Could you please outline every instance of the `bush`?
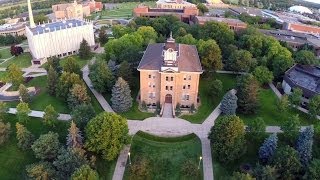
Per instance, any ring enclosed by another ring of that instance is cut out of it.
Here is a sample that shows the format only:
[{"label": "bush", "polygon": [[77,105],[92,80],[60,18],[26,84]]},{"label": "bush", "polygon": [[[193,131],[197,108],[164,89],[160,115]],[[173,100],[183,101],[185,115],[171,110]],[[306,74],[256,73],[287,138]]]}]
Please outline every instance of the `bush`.
[{"label": "bush", "polygon": [[149,160],[145,158],[141,158],[141,159],[135,161],[130,167],[130,175],[129,179],[132,180],[138,180],[147,179],[151,179],[150,164]]},{"label": "bush", "polygon": [[58,154],[59,146],[58,134],[50,131],[46,134],[42,134],[33,144],[31,147],[35,154],[36,158],[39,158],[43,160],[50,160],[54,159],[57,155]]},{"label": "bush", "polygon": [[11,131],[11,124],[9,122],[5,124],[4,122],[0,121],[0,145],[4,143],[9,139]]},{"label": "bush", "polygon": [[200,174],[201,176],[200,170],[198,168],[197,162],[192,161],[190,160],[186,160],[188,161],[184,162],[181,168],[181,174],[183,174],[186,179],[200,179]]}]

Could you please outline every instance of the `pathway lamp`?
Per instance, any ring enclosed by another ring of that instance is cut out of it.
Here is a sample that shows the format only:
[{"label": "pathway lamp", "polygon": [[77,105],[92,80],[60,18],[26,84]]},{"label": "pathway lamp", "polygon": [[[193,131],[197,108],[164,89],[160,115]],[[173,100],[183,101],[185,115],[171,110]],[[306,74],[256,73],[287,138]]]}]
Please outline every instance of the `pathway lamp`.
[{"label": "pathway lamp", "polygon": [[200,169],[200,165],[202,160],[202,156],[200,156],[199,159],[198,169]]}]

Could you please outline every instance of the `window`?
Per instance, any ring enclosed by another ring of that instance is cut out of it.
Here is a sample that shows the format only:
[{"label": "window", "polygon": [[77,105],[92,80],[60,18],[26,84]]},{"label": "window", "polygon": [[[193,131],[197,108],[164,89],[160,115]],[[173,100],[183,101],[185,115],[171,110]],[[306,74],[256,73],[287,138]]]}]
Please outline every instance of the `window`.
[{"label": "window", "polygon": [[151,74],[149,74],[149,78],[151,78]]},{"label": "window", "polygon": [[188,75],[188,80],[191,80],[191,75]]},{"label": "window", "polygon": [[151,82],[150,83],[149,81],[148,86],[151,87]]},{"label": "window", "polygon": [[173,86],[170,86],[170,90],[173,90]]},{"label": "window", "polygon": [[187,86],[183,85],[183,89],[186,89],[186,87]]},{"label": "window", "polygon": [[185,76],[184,74],[184,80],[188,79],[187,78],[186,74]]},{"label": "window", "polygon": [[189,95],[186,95],[186,100],[189,100]]},{"label": "window", "polygon": [[188,89],[190,89],[190,87],[192,86],[188,85]]},{"label": "window", "polygon": [[171,81],[173,81],[173,77],[171,77]]},{"label": "window", "polygon": [[150,92],[149,95],[150,100],[151,99],[155,98],[155,92]]},{"label": "window", "polygon": [[156,76],[154,74],[153,78],[154,80]]},{"label": "window", "polygon": [[190,97],[189,96],[188,94],[184,94],[182,97],[182,100],[188,101]]},{"label": "window", "polygon": [[155,84],[153,84],[153,88],[155,88]]},{"label": "window", "polygon": [[170,80],[169,79],[168,75],[167,77],[166,75],[166,81]]},{"label": "window", "polygon": [[168,86],[166,86],[166,90],[168,90]]}]

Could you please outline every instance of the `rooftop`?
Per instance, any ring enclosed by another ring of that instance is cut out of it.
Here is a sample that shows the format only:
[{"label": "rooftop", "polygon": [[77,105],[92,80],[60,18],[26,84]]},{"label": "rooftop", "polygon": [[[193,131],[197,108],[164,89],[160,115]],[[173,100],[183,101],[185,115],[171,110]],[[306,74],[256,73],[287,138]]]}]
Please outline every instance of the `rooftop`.
[{"label": "rooftop", "polygon": [[183,0],[179,1],[175,0],[158,0],[156,3],[156,4],[161,3],[165,3],[180,4],[185,4],[194,5],[195,7],[195,5],[189,2]]},{"label": "rooftop", "polygon": [[76,19],[67,19],[69,20],[58,21],[44,24],[38,25],[37,24],[35,28],[30,28],[33,34],[41,34],[46,33],[52,31],[58,31],[64,29],[70,28],[78,26],[87,25],[88,23],[88,22]]},{"label": "rooftop", "polygon": [[229,8],[229,9],[239,14],[246,13],[250,15],[251,16],[259,16],[264,17],[264,14],[263,14],[261,9],[254,8],[250,7],[233,7]]},{"label": "rooftop", "polygon": [[[202,69],[200,61],[196,47],[192,45],[181,44],[177,44],[177,48],[178,52],[177,61],[178,70],[180,71],[193,72],[202,72]],[[164,61],[163,52],[163,51],[165,47],[165,43],[158,43],[154,44],[149,44],[142,58],[138,67],[138,70],[158,70],[160,71]]]},{"label": "rooftop", "polygon": [[243,24],[247,24],[242,21],[238,19],[226,18],[218,17],[202,16],[196,16],[196,18],[200,21],[212,21],[223,22],[228,23]]}]

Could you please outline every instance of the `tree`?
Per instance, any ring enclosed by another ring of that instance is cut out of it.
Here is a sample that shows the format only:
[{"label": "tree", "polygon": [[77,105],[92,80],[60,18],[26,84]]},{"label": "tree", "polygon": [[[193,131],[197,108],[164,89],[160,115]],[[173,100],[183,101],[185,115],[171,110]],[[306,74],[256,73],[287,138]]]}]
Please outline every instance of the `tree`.
[{"label": "tree", "polygon": [[284,133],[285,138],[290,142],[292,143],[297,137],[300,129],[300,124],[299,115],[295,115],[285,121],[281,127],[280,127],[281,129]]},{"label": "tree", "polygon": [[211,39],[206,41],[200,39],[197,44],[197,48],[199,52],[199,57],[200,55],[201,62],[205,69],[214,71],[222,69],[223,66],[222,61],[221,49],[215,41]]},{"label": "tree", "polygon": [[67,58],[64,64],[63,65],[63,71],[67,72],[72,73],[78,74],[80,77],[82,73],[81,72],[80,67],[75,58],[71,57],[67,57]]},{"label": "tree", "polygon": [[71,113],[71,116],[73,120],[77,124],[80,129],[84,129],[84,128],[90,120],[94,117],[95,117],[96,113],[94,109],[91,104],[82,104],[77,106],[76,106]]},{"label": "tree", "polygon": [[8,121],[8,123],[5,123],[1,121],[0,122],[0,145],[4,143],[9,139],[11,131],[11,125]]},{"label": "tree", "polygon": [[54,167],[55,166],[58,171],[61,178],[70,177],[75,170],[83,165],[87,164],[87,162],[85,158],[79,154],[73,149],[68,149],[60,148],[58,154],[56,158],[53,162]]},{"label": "tree", "polygon": [[113,76],[110,70],[103,61],[97,61],[99,62],[95,62],[92,66],[91,64],[89,67],[90,72],[89,77],[92,82],[93,87],[99,92],[102,93],[108,92],[112,88],[114,80]]},{"label": "tree", "polygon": [[275,133],[269,136],[269,137],[265,139],[264,143],[262,145],[259,150],[259,158],[261,163],[265,164],[270,163],[275,153],[277,148],[278,138],[276,134]]},{"label": "tree", "polygon": [[309,113],[311,117],[316,119],[317,115],[319,115],[320,113],[320,95],[317,95],[313,97],[312,98],[309,103],[308,105],[309,109]]},{"label": "tree", "polygon": [[86,139],[85,147],[90,151],[102,154],[103,159],[110,160],[115,159],[120,152],[122,148],[127,141],[128,137],[128,127],[126,119],[114,113],[103,112],[101,113],[91,120],[90,120],[85,129],[86,135]]},{"label": "tree", "polygon": [[62,71],[62,67],[60,65],[60,59],[56,57],[51,57],[49,58],[48,59],[48,63],[47,61],[48,66],[46,67],[48,67],[47,71],[48,71],[50,66],[52,66],[52,67],[57,74],[60,75]]},{"label": "tree", "polygon": [[82,133],[73,121],[71,121],[71,124],[69,129],[68,130],[69,134],[68,132],[67,139],[67,147],[72,148],[81,148],[83,145],[83,140]]},{"label": "tree", "polygon": [[266,125],[264,121],[261,117],[258,117],[257,119],[256,117],[248,127],[249,130],[252,137],[256,140],[260,140],[261,137],[264,137],[266,128]]},{"label": "tree", "polygon": [[12,83],[13,87],[17,87],[18,85],[22,84],[24,80],[23,73],[19,67],[13,63],[9,65],[7,72],[6,80]]},{"label": "tree", "polygon": [[53,127],[59,116],[59,115],[55,110],[54,108],[51,104],[47,106],[46,107],[44,111],[43,121],[45,124],[50,126]]},{"label": "tree", "polygon": [[303,93],[303,91],[299,88],[294,88],[292,93],[289,97],[289,102],[290,100],[291,105],[298,106],[300,105]]},{"label": "tree", "polygon": [[117,112],[124,112],[129,110],[132,106],[132,102],[131,91],[129,86],[126,81],[119,77],[116,83],[112,89],[112,95],[111,99],[112,105],[113,110]]},{"label": "tree", "polygon": [[272,69],[274,76],[274,77],[278,78],[282,76],[286,70],[292,66],[294,62],[293,61],[291,54],[291,52],[287,49],[283,47],[282,46],[279,50],[279,54],[274,56],[272,59]]},{"label": "tree", "polygon": [[35,139],[33,134],[29,131],[27,129],[25,126],[17,122],[16,124],[16,128],[17,132],[16,133],[16,137],[18,141],[18,147],[19,147],[24,150],[30,149],[32,144],[33,144],[34,140]]},{"label": "tree", "polygon": [[105,31],[105,28],[101,28],[99,31],[99,38],[100,46],[104,46],[104,44],[108,42],[108,37]]},{"label": "tree", "polygon": [[258,66],[258,68],[257,66],[253,72],[253,74],[257,80],[260,84],[264,84],[271,83],[274,77],[273,78],[273,73],[270,71],[269,70],[267,67],[263,66]]},{"label": "tree", "polygon": [[47,86],[48,92],[51,96],[55,96],[56,94],[56,90],[58,82],[58,73],[54,70],[52,66],[50,64],[47,74],[48,74],[47,77]]},{"label": "tree", "polygon": [[80,58],[83,59],[88,59],[90,57],[91,53],[91,51],[88,43],[84,38],[80,44],[79,53]]},{"label": "tree", "polygon": [[225,163],[229,163],[239,158],[244,154],[246,150],[245,133],[244,124],[242,120],[238,117],[233,115],[234,116],[224,116],[216,122],[214,126],[212,127],[208,137],[212,144],[213,153],[220,162]]},{"label": "tree", "polygon": [[253,75],[249,74],[245,75],[243,75],[238,78],[237,83],[237,88],[238,106],[237,110],[242,113],[245,114],[252,114],[256,112],[258,108],[258,94],[259,86],[257,81],[254,77]]},{"label": "tree", "polygon": [[116,74],[117,67],[116,66],[116,62],[112,60],[109,60],[107,65],[109,70],[110,70],[112,74]]},{"label": "tree", "polygon": [[280,112],[287,112],[289,105],[288,95],[284,95],[280,98],[282,99],[278,99],[277,104],[277,106]]},{"label": "tree", "polygon": [[4,102],[0,102],[0,121],[3,120],[4,120],[5,115],[8,109],[7,104]]},{"label": "tree", "polygon": [[231,175],[230,180],[255,180],[255,178],[253,178],[250,174],[246,173],[234,172],[232,176]]},{"label": "tree", "polygon": [[130,175],[129,179],[131,180],[142,179],[149,179],[151,178],[151,174],[149,169],[150,165],[150,161],[146,158],[144,157],[137,160],[130,166]]},{"label": "tree", "polygon": [[312,125],[310,128],[310,126],[301,132],[298,138],[296,146],[296,150],[297,150],[299,155],[301,164],[305,167],[309,167],[308,166],[312,159],[312,153],[313,141],[314,131]]},{"label": "tree", "polygon": [[35,154],[36,158],[39,158],[43,160],[50,160],[54,159],[57,155],[58,154],[59,146],[58,134],[50,131],[46,134],[43,134],[35,141],[31,147]]},{"label": "tree", "polygon": [[196,45],[197,44],[197,40],[190,34],[187,34],[187,35],[180,37],[178,37],[176,41],[179,43],[184,44],[192,45]]},{"label": "tree", "polygon": [[313,159],[310,164],[307,171],[307,175],[308,179],[313,180],[315,180],[320,179],[320,160],[318,159]]},{"label": "tree", "polygon": [[275,180],[279,177],[278,176],[276,169],[272,166],[269,165],[263,166],[259,164],[257,164],[256,168],[254,170],[254,177],[255,175],[256,179],[261,180]]},{"label": "tree", "polygon": [[202,3],[198,3],[197,6],[197,7],[201,13],[202,15],[207,12],[209,11],[207,7],[203,4]]},{"label": "tree", "polygon": [[119,38],[120,38],[126,34],[129,34],[133,32],[133,29],[130,28],[126,26],[120,25],[115,25],[111,28],[114,38],[118,39]]},{"label": "tree", "polygon": [[66,101],[69,94],[70,90],[73,86],[75,84],[83,84],[83,82],[80,78],[78,74],[66,72],[63,72],[60,77],[58,83],[56,93],[57,91],[57,96],[65,99]]},{"label": "tree", "polygon": [[157,38],[158,38],[157,33],[154,29],[153,27],[149,26],[142,26],[137,29],[136,33],[142,36],[143,40],[143,46],[146,46],[151,43],[155,43]]},{"label": "tree", "polygon": [[74,84],[72,88],[71,87],[70,92],[68,96],[68,104],[70,109],[72,109],[79,105],[84,104],[88,104],[91,100],[90,96],[88,95],[86,86],[83,84]]},{"label": "tree", "polygon": [[209,84],[209,94],[213,96],[214,97],[216,97],[220,95],[223,89],[223,85],[221,81],[217,79],[216,80],[210,81]]},{"label": "tree", "polygon": [[18,46],[16,46],[12,45],[10,49],[10,52],[12,56],[18,56],[23,53],[23,51],[22,47]]},{"label": "tree", "polygon": [[291,147],[287,145],[287,146],[279,148],[275,154],[275,156],[273,162],[274,167],[276,168],[280,177],[278,178],[283,179],[295,179],[296,176],[299,172],[301,168],[301,163],[300,163],[297,151]]},{"label": "tree", "polygon": [[20,122],[28,122],[29,118],[28,114],[32,111],[30,109],[28,103],[22,102],[20,102],[17,106],[17,112],[16,114],[19,121]]},{"label": "tree", "polygon": [[189,160],[185,161],[182,165],[181,169],[181,173],[185,179],[201,179],[200,172],[198,168],[196,163],[195,162],[191,160]]},{"label": "tree", "polygon": [[255,67],[257,63],[255,59],[253,58],[251,53],[249,51],[243,50],[237,50],[233,52],[232,52],[226,63],[226,68],[229,70],[240,72],[248,72]]},{"label": "tree", "polygon": [[129,63],[127,61],[123,61],[120,65],[119,69],[118,70],[117,77],[121,77],[127,82],[130,84],[133,84],[132,79],[133,75],[132,72],[132,68],[131,68]]},{"label": "tree", "polygon": [[19,89],[20,100],[23,102],[29,103],[31,100],[30,94],[28,93],[28,89],[22,84],[20,84]]},{"label": "tree", "polygon": [[42,23],[47,23],[48,19],[48,18],[45,14],[41,13],[39,14],[35,16],[34,15],[34,20],[35,24],[40,24],[38,23],[44,24]]},{"label": "tree", "polygon": [[302,65],[315,65],[319,64],[319,60],[317,60],[317,59],[313,52],[308,50],[301,50],[297,52],[296,51],[295,58],[295,62]]},{"label": "tree", "polygon": [[36,163],[29,165],[26,166],[27,176],[31,179],[46,180],[51,179],[55,179],[56,175],[56,171],[55,170],[51,164],[52,163],[46,162],[39,162],[37,163]]},{"label": "tree", "polygon": [[224,95],[222,100],[221,103],[220,109],[223,114],[226,115],[235,115],[237,107],[237,101],[238,99],[234,92],[229,91],[228,93]]},{"label": "tree", "polygon": [[80,167],[81,168],[76,169],[74,173],[72,174],[71,179],[74,180],[98,180],[99,178],[98,174],[95,170],[91,169],[89,165],[84,165]]}]

